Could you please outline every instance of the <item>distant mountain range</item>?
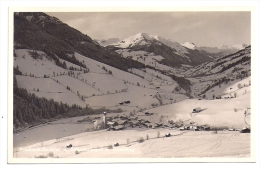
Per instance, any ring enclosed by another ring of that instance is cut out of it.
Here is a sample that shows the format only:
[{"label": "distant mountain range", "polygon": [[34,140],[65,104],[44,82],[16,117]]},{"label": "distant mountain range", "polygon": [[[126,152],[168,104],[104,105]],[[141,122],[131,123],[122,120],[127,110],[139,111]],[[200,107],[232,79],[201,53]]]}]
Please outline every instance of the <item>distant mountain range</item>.
[{"label": "distant mountain range", "polygon": [[162,56],[165,59],[160,62],[169,66],[180,66],[181,64],[185,64],[194,66],[211,60],[217,57],[226,55],[237,51],[242,49],[248,45],[243,44],[239,45],[224,45],[217,47],[198,47],[193,43],[189,42],[181,43],[156,35],[152,35],[145,33],[139,33],[134,35],[120,41],[118,38],[113,38],[106,40],[96,41],[101,45],[107,48],[107,49],[121,53],[119,49],[128,49],[134,51],[143,51],[151,53]]}]

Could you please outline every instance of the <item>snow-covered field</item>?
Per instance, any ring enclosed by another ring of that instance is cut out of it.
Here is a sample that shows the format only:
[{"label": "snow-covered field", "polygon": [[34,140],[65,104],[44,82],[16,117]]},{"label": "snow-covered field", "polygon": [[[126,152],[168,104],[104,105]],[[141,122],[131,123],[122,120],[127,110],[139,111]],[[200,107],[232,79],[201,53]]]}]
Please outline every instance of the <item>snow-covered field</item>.
[{"label": "snow-covered field", "polygon": [[[250,134],[244,134],[237,132],[225,132],[221,131],[216,134],[212,134],[212,132],[203,131],[197,132],[192,132],[163,129],[148,130],[139,130],[107,131],[86,132],[63,138],[51,140],[25,147],[14,148],[14,157],[19,158],[96,158],[154,158],[189,157],[226,157],[226,156],[239,158],[246,157],[250,157]],[[144,142],[140,143],[136,141],[142,137],[144,138]],[[170,133],[174,136],[166,137],[163,135]],[[68,144],[72,144],[73,148],[65,148]],[[119,143],[119,146],[115,147],[114,143]],[[158,131],[160,135],[158,139]],[[129,144],[127,144],[127,140],[129,140]]]}]

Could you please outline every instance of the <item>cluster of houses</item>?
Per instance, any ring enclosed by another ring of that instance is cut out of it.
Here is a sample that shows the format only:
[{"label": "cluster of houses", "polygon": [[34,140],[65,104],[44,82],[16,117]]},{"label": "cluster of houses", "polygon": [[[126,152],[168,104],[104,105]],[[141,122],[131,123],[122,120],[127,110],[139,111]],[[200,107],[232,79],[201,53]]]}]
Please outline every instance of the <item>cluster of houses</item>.
[{"label": "cluster of houses", "polygon": [[[177,121],[169,120],[166,123],[158,122],[153,123],[148,120],[139,118],[140,117],[134,116],[130,116],[123,114],[124,115],[119,115],[107,117],[105,111],[104,114],[102,118],[100,117],[87,117],[82,120],[78,120],[78,123],[87,122],[95,123],[94,124],[94,129],[105,129],[109,131],[114,131],[123,130],[127,128],[152,128],[150,129],[160,128],[177,129],[182,130],[203,131],[207,131],[211,130],[210,126],[206,124],[204,125],[198,125],[194,122],[185,123],[182,121]],[[228,129],[228,131],[239,131],[245,133],[250,133],[250,129],[246,128],[245,129],[239,130],[232,129]],[[193,113],[197,113],[203,110],[199,107],[194,109],[193,108]],[[150,115],[152,115],[152,113],[145,112],[144,114],[145,116]]]},{"label": "cluster of houses", "polygon": [[[210,130],[210,126],[208,125],[196,125],[195,122],[185,123],[183,121],[179,121],[175,122],[173,120],[169,120],[167,123],[157,122],[153,123],[148,120],[140,118],[136,116],[130,116],[123,114],[124,115],[119,115],[107,117],[105,111],[103,117],[87,117],[82,120],[78,120],[78,123],[87,122],[94,123],[94,129],[98,130],[101,129],[106,129],[109,131],[114,131],[123,130],[127,128],[150,128],[152,129],[159,128],[177,129],[182,130],[191,130],[195,131],[206,130]],[[144,114],[145,116],[150,115],[152,115],[152,113],[145,112]],[[194,110],[200,112],[201,110],[199,107]]]},{"label": "cluster of houses", "polygon": [[210,126],[208,125],[203,125],[199,126],[194,124],[196,123],[192,122],[186,125],[184,122],[180,121],[177,122],[169,121],[167,123],[155,122],[157,123],[152,123],[148,120],[143,119],[136,117],[124,115],[118,115],[116,116],[106,117],[107,122],[106,124],[108,132],[109,131],[114,131],[123,130],[127,128],[153,128],[151,129],[160,128],[178,129],[183,130],[192,130],[196,131],[203,130],[210,130]]},{"label": "cluster of houses", "polygon": [[112,130],[114,131],[118,130],[122,130],[129,127],[133,128],[136,127],[142,128],[140,127],[145,127],[149,128],[152,127],[150,121],[142,119],[140,119],[137,117],[130,116],[124,115],[119,116],[119,115],[117,116],[107,117],[107,124],[108,130]]}]

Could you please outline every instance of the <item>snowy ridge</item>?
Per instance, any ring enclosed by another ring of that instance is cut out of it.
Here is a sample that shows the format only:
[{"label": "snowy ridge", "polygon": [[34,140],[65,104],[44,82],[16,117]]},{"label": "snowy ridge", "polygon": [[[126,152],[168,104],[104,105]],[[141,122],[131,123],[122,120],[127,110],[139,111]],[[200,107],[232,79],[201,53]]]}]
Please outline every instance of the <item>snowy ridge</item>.
[{"label": "snowy ridge", "polygon": [[159,41],[168,46],[174,49],[180,54],[183,56],[182,54],[189,53],[185,47],[179,43],[174,41],[173,40],[164,38],[158,35],[155,35],[154,38]]},{"label": "snowy ridge", "polygon": [[236,49],[240,50],[243,49],[249,45],[245,44],[237,44],[235,45],[222,45],[217,48],[222,49]]},{"label": "snowy ridge", "polygon": [[194,43],[188,42],[184,42],[186,43],[180,44],[183,46],[193,50],[196,49],[196,45]]}]

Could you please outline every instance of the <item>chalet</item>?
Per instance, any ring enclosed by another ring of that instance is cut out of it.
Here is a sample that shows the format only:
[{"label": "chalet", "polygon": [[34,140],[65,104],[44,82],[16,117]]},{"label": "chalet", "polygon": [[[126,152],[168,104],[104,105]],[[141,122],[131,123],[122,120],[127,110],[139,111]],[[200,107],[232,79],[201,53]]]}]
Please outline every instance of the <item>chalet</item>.
[{"label": "chalet", "polygon": [[113,122],[111,121],[106,123],[108,124],[107,125],[110,127],[117,126],[119,124],[115,121]]},{"label": "chalet", "polygon": [[164,135],[166,136],[164,137],[170,137],[172,135],[169,133]]},{"label": "chalet", "polygon": [[127,123],[127,120],[119,120],[115,122],[119,123],[117,124],[119,125],[123,125]]},{"label": "chalet", "polygon": [[168,128],[170,126],[168,124],[164,124],[163,127]]},{"label": "chalet", "polygon": [[190,126],[184,126],[184,130],[190,130]]},{"label": "chalet", "polygon": [[130,104],[130,103],[129,99],[128,101],[124,101],[124,103],[129,104]]},{"label": "chalet", "polygon": [[152,124],[148,123],[144,123],[144,125],[148,128],[152,128]]},{"label": "chalet", "polygon": [[119,125],[114,127],[111,129],[115,131],[122,130],[126,127],[123,125]]},{"label": "chalet", "polygon": [[156,123],[157,127],[160,127],[164,124],[161,123]]},{"label": "chalet", "polygon": [[193,131],[199,131],[198,127],[196,126],[192,126],[194,125],[190,126],[190,130]]},{"label": "chalet", "polygon": [[250,129],[248,128],[241,128],[243,129],[239,132],[242,133],[250,133]]},{"label": "chalet", "polygon": [[179,128],[181,131],[185,130],[185,128],[183,126]]},{"label": "chalet", "polygon": [[137,125],[140,123],[138,121],[134,120],[130,121],[129,120],[129,124],[132,125],[130,126]]},{"label": "chalet", "polygon": [[178,128],[183,126],[183,122],[177,122],[173,124],[176,126],[174,127],[178,127]]},{"label": "chalet", "polygon": [[198,113],[202,111],[203,110],[199,107],[196,108],[192,110],[194,111],[191,113]]},{"label": "chalet", "polygon": [[200,128],[203,130],[207,131],[210,130],[210,126],[208,125],[202,125]]},{"label": "chalet", "polygon": [[120,116],[120,119],[125,120],[129,119],[128,118],[128,117],[129,116],[124,115]]}]

